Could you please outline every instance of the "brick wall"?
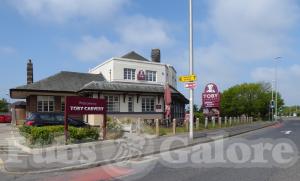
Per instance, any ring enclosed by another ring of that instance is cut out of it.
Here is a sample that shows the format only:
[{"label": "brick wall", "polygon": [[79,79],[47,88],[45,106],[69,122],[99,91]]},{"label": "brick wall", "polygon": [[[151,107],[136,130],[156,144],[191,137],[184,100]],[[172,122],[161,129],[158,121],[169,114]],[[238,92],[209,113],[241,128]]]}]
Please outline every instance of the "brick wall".
[{"label": "brick wall", "polygon": [[26,111],[29,112],[37,112],[37,96],[32,95],[32,96],[27,97],[26,100],[27,105],[26,106]]}]

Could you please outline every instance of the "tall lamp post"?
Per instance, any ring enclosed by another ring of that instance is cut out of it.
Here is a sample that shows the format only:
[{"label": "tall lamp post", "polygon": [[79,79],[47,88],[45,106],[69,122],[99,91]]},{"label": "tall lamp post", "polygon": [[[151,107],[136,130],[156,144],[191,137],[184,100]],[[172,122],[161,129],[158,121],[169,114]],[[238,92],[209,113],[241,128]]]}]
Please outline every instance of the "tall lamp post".
[{"label": "tall lamp post", "polygon": [[278,72],[277,68],[278,70],[278,65],[277,65],[280,59],[282,59],[282,57],[278,57],[274,58],[275,62],[275,120],[277,120],[278,114]]},{"label": "tall lamp post", "polygon": [[[192,0],[189,0],[189,73],[191,76],[194,72],[193,67],[193,10],[192,6],[193,4]],[[194,113],[193,106],[194,90],[192,89],[190,89],[189,92],[190,97],[189,104],[190,102],[189,107],[190,111],[189,118],[189,138],[192,139],[193,139],[193,127]]]}]

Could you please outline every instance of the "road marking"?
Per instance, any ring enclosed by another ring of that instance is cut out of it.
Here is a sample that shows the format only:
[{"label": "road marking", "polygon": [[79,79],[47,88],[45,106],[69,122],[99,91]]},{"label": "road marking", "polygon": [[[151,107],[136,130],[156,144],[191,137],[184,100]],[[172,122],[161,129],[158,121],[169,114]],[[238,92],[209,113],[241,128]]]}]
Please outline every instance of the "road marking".
[{"label": "road marking", "polygon": [[293,132],[289,130],[287,131],[280,131],[286,135],[288,135],[292,133]]}]

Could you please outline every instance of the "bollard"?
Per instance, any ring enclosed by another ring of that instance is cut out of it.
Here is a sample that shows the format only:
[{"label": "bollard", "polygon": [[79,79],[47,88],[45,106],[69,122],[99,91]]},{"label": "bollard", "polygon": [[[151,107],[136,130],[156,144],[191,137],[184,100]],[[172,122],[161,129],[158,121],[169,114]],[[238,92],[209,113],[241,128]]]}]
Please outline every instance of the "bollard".
[{"label": "bollard", "polygon": [[174,117],[173,122],[173,133],[175,136],[176,132],[176,119]]},{"label": "bollard", "polygon": [[215,117],[212,117],[212,126],[214,129],[215,125]]},{"label": "bollard", "polygon": [[218,119],[218,123],[219,127],[222,127],[222,117],[219,117]]},{"label": "bollard", "polygon": [[130,134],[132,134],[133,130],[133,123],[131,119],[130,121]]},{"label": "bollard", "polygon": [[240,124],[241,122],[241,117],[237,117],[237,124]]},{"label": "bollard", "polygon": [[232,124],[232,117],[230,117],[229,120],[229,126],[233,125]]},{"label": "bollard", "polygon": [[186,120],[185,122],[186,130],[189,131],[189,120]]},{"label": "bollard", "polygon": [[196,129],[199,130],[199,118],[196,118]]},{"label": "bollard", "polygon": [[141,120],[142,119],[138,118],[137,125],[137,134],[140,135],[141,133]]},{"label": "bollard", "polygon": [[159,136],[159,119],[157,119],[155,120],[156,130],[156,136]]},{"label": "bollard", "polygon": [[204,124],[206,130],[208,127],[208,117],[205,117],[205,126]]},{"label": "bollard", "polygon": [[227,116],[225,116],[224,121],[225,128],[227,125]]}]

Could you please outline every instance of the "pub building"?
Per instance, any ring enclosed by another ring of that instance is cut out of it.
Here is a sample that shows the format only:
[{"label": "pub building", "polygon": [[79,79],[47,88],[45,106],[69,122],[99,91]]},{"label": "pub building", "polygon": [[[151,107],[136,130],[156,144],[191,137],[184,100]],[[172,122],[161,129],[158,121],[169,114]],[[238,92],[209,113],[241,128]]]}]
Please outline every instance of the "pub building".
[{"label": "pub building", "polygon": [[[172,101],[171,106],[171,118],[184,119],[185,105],[189,101],[177,89],[177,80],[176,71],[172,65],[161,63],[160,49],[153,49],[151,53],[151,61],[133,51],[121,57],[114,57],[89,70],[88,73],[84,73],[63,71],[41,80],[33,82],[33,64],[30,59],[27,64],[27,84],[10,89],[10,95],[12,99],[26,99],[26,116],[33,112],[64,112],[65,104],[65,96],[80,96],[92,98],[101,98],[107,100],[107,117],[116,118],[120,120],[135,120],[139,118],[142,120],[165,119],[165,110],[164,99],[165,85],[168,84],[170,88]],[[80,119],[84,119],[89,124],[93,126],[99,125],[103,119],[103,115],[85,115]]]}]

